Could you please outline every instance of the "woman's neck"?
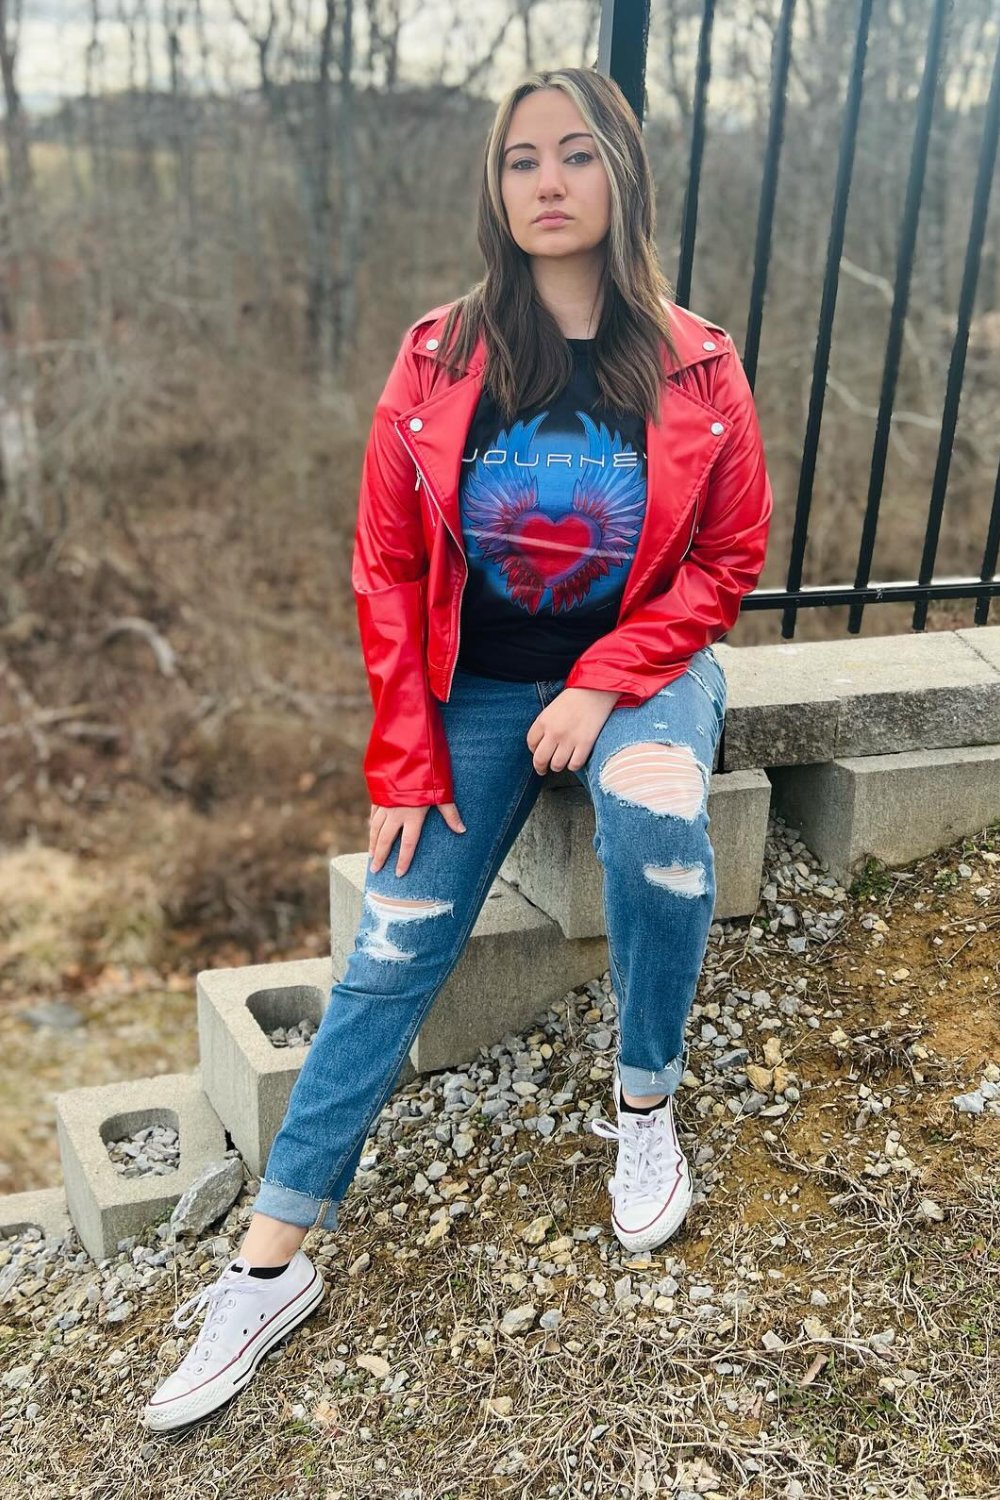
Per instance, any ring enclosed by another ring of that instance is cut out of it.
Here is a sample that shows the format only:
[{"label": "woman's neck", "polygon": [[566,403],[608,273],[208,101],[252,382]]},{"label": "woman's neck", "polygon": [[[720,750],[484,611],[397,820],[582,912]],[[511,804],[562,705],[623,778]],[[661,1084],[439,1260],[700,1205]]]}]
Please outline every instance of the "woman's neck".
[{"label": "woman's neck", "polygon": [[537,256],[532,258],[531,269],[537,295],[555,320],[566,338],[590,338],[595,335],[602,311],[602,292],[603,258],[588,252],[582,255],[557,259]]}]

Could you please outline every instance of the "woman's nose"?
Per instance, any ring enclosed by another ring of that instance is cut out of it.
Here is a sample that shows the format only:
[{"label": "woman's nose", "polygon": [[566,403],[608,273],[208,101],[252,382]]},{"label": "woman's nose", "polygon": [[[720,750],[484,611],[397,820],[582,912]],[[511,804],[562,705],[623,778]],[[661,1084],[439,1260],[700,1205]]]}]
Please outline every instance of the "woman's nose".
[{"label": "woman's nose", "polygon": [[564,194],[564,187],[562,169],[560,164],[554,163],[547,164],[543,162],[539,170],[538,192],[544,206],[551,207],[558,206]]}]

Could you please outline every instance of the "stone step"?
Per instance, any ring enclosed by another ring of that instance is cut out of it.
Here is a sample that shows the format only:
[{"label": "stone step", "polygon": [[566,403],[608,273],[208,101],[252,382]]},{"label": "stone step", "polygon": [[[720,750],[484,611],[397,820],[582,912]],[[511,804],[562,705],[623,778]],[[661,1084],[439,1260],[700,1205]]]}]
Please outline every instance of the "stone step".
[{"label": "stone step", "polygon": [[724,757],[725,771],[829,762],[838,758],[1000,743],[1000,625],[961,630],[734,647],[719,642],[713,648],[726,674],[728,689]]},{"label": "stone step", "polygon": [[[307,1018],[318,1027],[339,972],[329,957],[200,970],[196,980],[200,1060],[204,1091],[251,1172],[258,1177],[263,1173],[273,1139],[281,1125],[296,1078],[308,1053],[308,1046],[284,1047],[272,1044],[269,1034],[279,1027],[288,1028]],[[401,1087],[415,1075],[412,1064],[406,1062],[396,1086]]]},{"label": "stone step", "polygon": [[[573,777],[571,781],[543,789],[500,870],[500,876],[514,886],[534,905],[559,924],[564,937],[573,939],[606,935],[602,897],[603,871],[595,849],[595,814],[588,791]],[[716,921],[754,913],[758,904],[771,786],[764,770],[749,770],[712,775],[709,785],[708,812],[716,866]]]},{"label": "stone step", "polygon": [[831,871],[842,884],[848,883],[870,854],[891,866],[905,864],[967,836],[977,834],[1000,818],[1000,743],[842,758],[811,766],[774,768],[770,771],[776,808],[816,854],[828,861]]},{"label": "stone step", "polygon": [[0,1241],[21,1234],[30,1229],[38,1229],[45,1238],[63,1239],[74,1229],[66,1201],[66,1195],[63,1187],[23,1191],[0,1196]]},{"label": "stone step", "polygon": [[[538,1014],[570,990],[604,973],[608,966],[606,941],[601,937],[566,938],[559,925],[498,876],[489,891],[458,961],[431,1005],[410,1050],[410,1059],[418,1074],[473,1061],[480,1047],[494,1046],[507,1032],[517,1033],[529,1026]],[[367,852],[338,855],[331,860],[331,949],[334,970],[347,978],[362,914]]]},{"label": "stone step", "polygon": [[[70,1090],[53,1096],[68,1213],[87,1252],[98,1261],[116,1254],[119,1240],[140,1235],[171,1212],[184,1191],[207,1164],[222,1157],[227,1149],[226,1133],[203,1090],[200,1070],[190,1074],[168,1074]],[[165,1173],[126,1177],[119,1172],[107,1154],[107,1144],[151,1125],[163,1125],[178,1131],[180,1153],[178,1166]]]}]

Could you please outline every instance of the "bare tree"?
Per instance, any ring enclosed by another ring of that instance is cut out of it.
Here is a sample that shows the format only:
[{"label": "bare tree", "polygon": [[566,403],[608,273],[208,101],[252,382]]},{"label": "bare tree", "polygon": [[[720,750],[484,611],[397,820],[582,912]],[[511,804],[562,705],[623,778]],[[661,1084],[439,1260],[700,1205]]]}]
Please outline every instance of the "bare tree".
[{"label": "bare tree", "polygon": [[[337,0],[325,0],[319,37],[312,36],[294,0],[289,0],[282,16],[273,0],[269,0],[265,24],[254,21],[237,0],[231,0],[232,12],[252,40],[257,57],[261,90],[275,122],[290,142],[306,241],[307,325],[308,347],[317,373],[331,374],[337,367],[342,340],[335,322],[332,258],[332,228],[335,221],[331,184],[333,133],[333,105],[331,88]],[[341,89],[350,71],[353,21],[353,0],[346,0],[341,39]],[[351,136],[354,123],[342,108],[339,119],[342,135]],[[300,75],[311,60],[315,70],[311,83]],[[351,149],[341,141],[341,154]]]},{"label": "bare tree", "polygon": [[179,253],[176,264],[175,282],[179,291],[186,292],[189,288],[195,265],[196,245],[196,203],[194,183],[194,138],[193,113],[184,73],[183,31],[189,15],[183,0],[162,0],[162,22],[167,52],[170,102],[169,129],[175,164],[175,200],[179,237]]},{"label": "bare tree", "polygon": [[42,529],[39,450],[35,405],[34,358],[30,348],[40,340],[41,291],[33,181],[27,126],[17,80],[17,65],[21,23],[20,6],[11,14],[7,0],[0,0],[0,72],[4,89],[7,174],[0,200],[2,214],[3,280],[0,284],[0,479],[4,488],[0,502],[0,541],[25,543],[24,527],[37,535]]}]

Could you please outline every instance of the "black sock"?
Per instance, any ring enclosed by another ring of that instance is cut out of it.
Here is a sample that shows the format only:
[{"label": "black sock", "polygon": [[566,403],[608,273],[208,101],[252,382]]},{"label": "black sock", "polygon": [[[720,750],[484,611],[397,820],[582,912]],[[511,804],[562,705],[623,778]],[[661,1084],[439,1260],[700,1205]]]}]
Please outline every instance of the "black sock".
[{"label": "black sock", "polygon": [[269,1267],[251,1267],[249,1273],[251,1276],[263,1278],[267,1278],[276,1277],[286,1270],[290,1262],[286,1262],[284,1265]]},{"label": "black sock", "polygon": [[625,1112],[648,1115],[656,1109],[662,1108],[666,1101],[666,1098],[662,1099],[657,1103],[642,1107],[634,1106],[628,1103],[619,1084],[619,1097],[621,1109]]}]

